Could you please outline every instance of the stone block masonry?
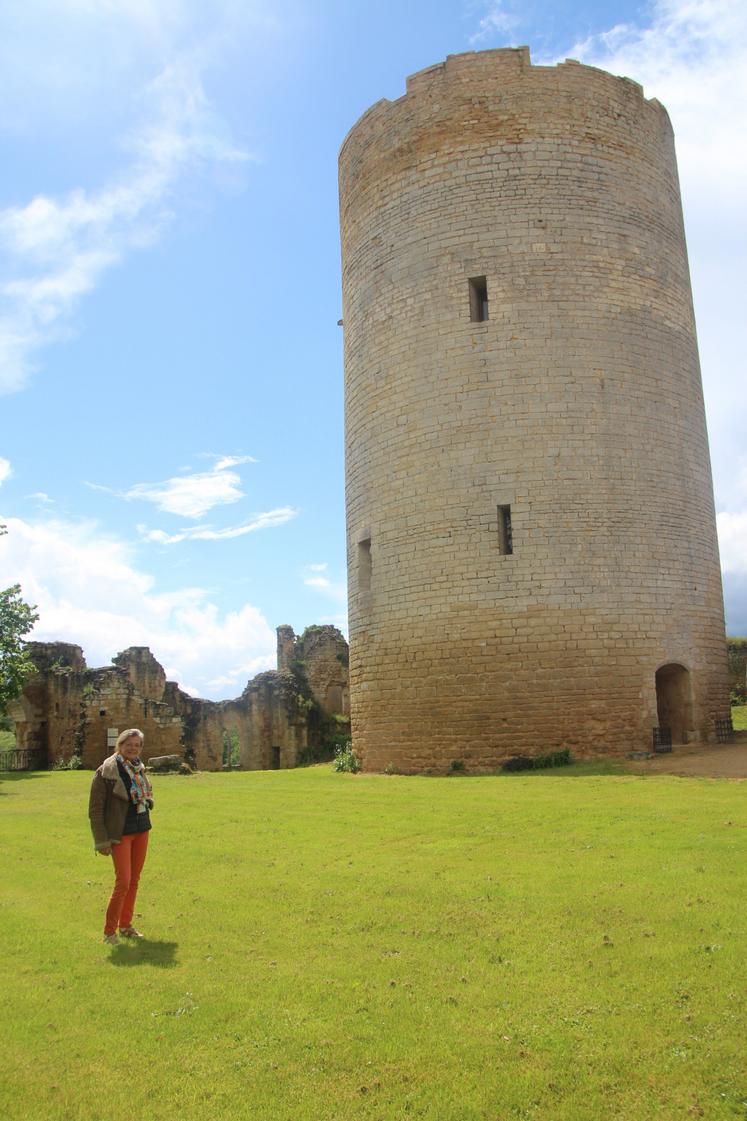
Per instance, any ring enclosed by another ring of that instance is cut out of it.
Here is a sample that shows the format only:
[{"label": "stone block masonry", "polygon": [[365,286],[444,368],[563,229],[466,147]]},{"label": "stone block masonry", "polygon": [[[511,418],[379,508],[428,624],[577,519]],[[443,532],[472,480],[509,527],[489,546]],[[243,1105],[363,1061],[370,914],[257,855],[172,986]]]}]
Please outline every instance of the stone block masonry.
[{"label": "stone block masonry", "polygon": [[728,675],[710,465],[673,137],[666,110],[633,82],[573,62],[539,68],[525,48],[456,55],[408,79],[406,96],[374,105],[351,130],[340,152],[340,191],[345,345],[346,491],[349,587],[351,716],[354,745],[367,769],[444,772],[457,760],[471,770],[492,770],[508,757],[568,747],[580,757],[649,748],[653,726],[668,725],[679,740],[714,738],[714,721],[728,716]]},{"label": "stone block masonry", "polygon": [[[278,629],[279,669],[256,675],[236,700],[214,702],[192,697],[167,679],[163,669],[147,647],[131,647],[113,659],[113,665],[89,670],[80,647],[69,643],[28,643],[28,651],[38,671],[29,679],[20,698],[11,707],[18,747],[38,749],[50,766],[77,756],[85,767],[95,768],[110,753],[119,731],[138,726],[145,735],[143,759],[175,754],[199,770],[221,770],[229,744],[237,743],[241,769],[268,769],[295,766],[306,749],[320,747],[338,732],[347,698],[347,642],[334,627],[310,627],[298,641],[289,626]],[[298,647],[304,673],[281,660],[281,641],[289,641],[291,649]]]},{"label": "stone block masonry", "polygon": [[277,628],[277,660],[278,670],[299,675],[305,683],[310,693],[318,702],[323,712],[329,716],[347,716],[349,712],[349,683],[348,676],[349,654],[347,641],[336,627],[329,625],[311,625],[299,636],[295,635],[292,628],[286,625]]}]

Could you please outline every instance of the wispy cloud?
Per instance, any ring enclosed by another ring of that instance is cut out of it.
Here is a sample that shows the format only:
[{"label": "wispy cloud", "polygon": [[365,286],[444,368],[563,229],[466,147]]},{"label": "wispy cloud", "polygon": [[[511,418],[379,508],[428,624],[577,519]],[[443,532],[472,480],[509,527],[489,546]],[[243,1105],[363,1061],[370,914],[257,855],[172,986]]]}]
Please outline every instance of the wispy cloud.
[{"label": "wispy cloud", "polygon": [[217,456],[214,471],[222,471],[230,467],[241,465],[247,463],[255,463],[259,462],[256,458],[248,455],[236,455],[232,456]]},{"label": "wispy cloud", "polygon": [[[162,512],[192,519],[203,517],[207,512],[217,506],[235,503],[244,497],[244,492],[241,488],[241,476],[230,467],[257,461],[252,456],[216,456],[216,462],[212,470],[201,472],[186,472],[160,482],[150,483],[138,483],[122,491],[89,482],[85,483],[89,488],[111,494],[127,501],[146,501],[152,503]],[[184,535],[180,540],[188,539]]]},{"label": "wispy cloud", "polygon": [[46,492],[40,491],[27,495],[28,499],[36,502],[40,507],[47,507],[54,504],[54,501]]},{"label": "wispy cloud", "polygon": [[[209,471],[184,473],[156,483],[137,483],[124,490],[118,490],[90,482],[85,483],[89,488],[107,493],[125,501],[144,501],[152,503],[160,512],[190,519],[198,519],[214,508],[234,503],[245,497],[239,474],[230,468],[257,461],[254,457],[246,455],[218,455],[213,468]],[[161,545],[172,545],[190,541],[225,541],[284,524],[297,516],[298,510],[290,505],[255,514],[248,520],[232,526],[218,528],[208,524],[197,524],[172,532],[140,524],[138,531],[143,541]]]},{"label": "wispy cloud", "polygon": [[216,506],[233,503],[245,496],[240,486],[240,478],[236,473],[215,471],[171,478],[161,483],[149,484],[136,484],[121,495],[128,500],[142,500],[151,502],[161,511],[191,518],[199,518]]},{"label": "wispy cloud", "polygon": [[484,45],[489,40],[498,35],[503,35],[517,27],[521,21],[510,0],[492,0],[484,7],[484,13],[479,20],[477,30],[469,39],[471,46]]},{"label": "wispy cloud", "polygon": [[[37,605],[40,617],[32,636],[39,641],[73,641],[84,647],[89,666],[106,664],[115,653],[129,645],[148,645],[166,670],[168,676],[200,695],[213,697],[234,696],[254,673],[274,666],[275,634],[259,609],[248,602],[222,613],[204,588],[189,586],[161,592],[152,576],[135,565],[130,547],[118,538],[105,534],[94,522],[51,520],[36,522],[7,517],[8,535],[0,539],[0,587],[20,581],[26,600]],[[224,689],[218,683],[221,679],[228,683]]]},{"label": "wispy cloud", "polygon": [[297,516],[298,510],[291,507],[282,507],[258,514],[251,521],[236,526],[219,529],[204,525],[192,526],[174,533],[168,533],[159,529],[149,529],[145,526],[138,526],[138,531],[145,541],[163,545],[172,545],[187,541],[220,541],[234,539],[256,531],[275,527],[286,523]]},{"label": "wispy cloud", "polygon": [[11,476],[12,472],[10,461],[3,457],[0,457],[0,485]]},{"label": "wispy cloud", "polygon": [[[132,253],[150,246],[170,223],[180,204],[180,189],[213,166],[246,163],[250,154],[232,141],[226,124],[214,113],[204,89],[203,74],[210,60],[210,51],[180,44],[175,52],[167,34],[176,27],[183,30],[183,5],[161,3],[151,19],[144,4],[131,2],[102,7],[141,28],[147,25],[153,57],[158,57],[157,44],[164,58],[156,74],[143,84],[136,99],[128,89],[129,99],[142,105],[138,119],[120,139],[127,161],[103,188],[81,187],[58,197],[41,194],[24,203],[0,211],[0,393],[22,389],[34,368],[41,348],[68,335],[82,298],[99,284],[106,273]],[[98,7],[67,2],[68,9],[81,20],[89,7],[91,18],[102,15]],[[43,57],[35,62],[41,69],[48,63]]]},{"label": "wispy cloud", "polygon": [[305,586],[320,589],[328,589],[333,585],[326,573],[329,567],[327,562],[324,563],[310,564],[306,566],[304,579],[303,581]]},{"label": "wispy cloud", "polygon": [[[347,587],[344,579],[339,580],[331,579],[328,573],[328,562],[310,564],[305,567],[302,575],[304,586],[314,589],[336,604],[347,606]],[[335,620],[341,616],[335,616]]]}]

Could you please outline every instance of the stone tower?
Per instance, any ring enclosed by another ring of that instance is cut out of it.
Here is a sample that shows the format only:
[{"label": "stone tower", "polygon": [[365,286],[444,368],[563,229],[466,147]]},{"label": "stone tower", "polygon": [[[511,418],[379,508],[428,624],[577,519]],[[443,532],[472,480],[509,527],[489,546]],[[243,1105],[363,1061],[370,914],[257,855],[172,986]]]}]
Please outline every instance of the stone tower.
[{"label": "stone tower", "polygon": [[674,740],[714,739],[715,721],[728,715],[724,620],[707,437],[672,130],[666,111],[634,82],[570,61],[556,67],[533,66],[523,47],[457,55],[408,79],[405,97],[376,103],[351,130],[342,147],[340,165],[345,351],[347,528],[349,557],[351,706],[354,744],[367,769],[448,770],[455,760],[470,770],[491,770],[509,755],[569,747],[580,756],[648,748],[654,726],[670,727]]}]

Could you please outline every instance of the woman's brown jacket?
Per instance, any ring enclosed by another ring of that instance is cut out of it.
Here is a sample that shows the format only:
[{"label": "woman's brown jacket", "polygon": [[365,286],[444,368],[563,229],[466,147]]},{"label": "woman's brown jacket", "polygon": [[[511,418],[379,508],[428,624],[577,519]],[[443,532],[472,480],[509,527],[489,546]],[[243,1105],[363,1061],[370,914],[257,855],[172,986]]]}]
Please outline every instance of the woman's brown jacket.
[{"label": "woman's brown jacket", "polygon": [[89,816],[96,851],[120,843],[130,802],[130,795],[120,775],[116,753],[106,759],[97,770],[92,781],[89,803]]}]

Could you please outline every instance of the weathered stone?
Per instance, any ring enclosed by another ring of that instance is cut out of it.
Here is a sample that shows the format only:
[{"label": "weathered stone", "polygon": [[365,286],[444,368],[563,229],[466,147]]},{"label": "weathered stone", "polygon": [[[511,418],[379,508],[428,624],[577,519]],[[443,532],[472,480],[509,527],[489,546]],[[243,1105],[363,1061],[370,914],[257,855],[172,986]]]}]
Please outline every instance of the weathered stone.
[{"label": "weathered stone", "polygon": [[349,712],[348,645],[344,637],[336,627],[329,625],[312,625],[306,628],[302,635],[296,637],[292,628],[286,625],[277,628],[278,641],[277,650],[278,670],[293,673],[304,683],[323,711],[329,715],[347,716]]},{"label": "weathered stone", "polygon": [[526,47],[456,55],[409,78],[404,97],[376,102],[353,127],[340,150],[340,192],[345,350],[346,490],[353,744],[366,769],[445,772],[456,758],[471,771],[496,769],[513,752],[533,756],[568,747],[578,757],[643,750],[657,724],[712,740],[716,721],[729,715],[722,598],[705,419],[672,131],[665,109],[632,82],[574,62],[533,67]]},{"label": "weathered stone", "polygon": [[281,670],[258,674],[235,700],[216,702],[195,698],[182,691],[175,682],[168,682],[163,669],[147,647],[132,647],[117,655],[110,667],[88,670],[81,647],[65,643],[28,643],[28,651],[37,669],[11,709],[18,746],[38,749],[50,765],[76,755],[86,767],[95,767],[112,751],[118,733],[128,727],[139,727],[145,735],[143,760],[155,768],[164,757],[188,769],[221,770],[232,739],[238,744],[239,766],[245,770],[295,766],[302,751],[309,747],[320,747],[339,727],[330,704],[339,698],[343,713],[347,698],[347,643],[334,627],[309,628],[298,641],[290,628],[279,628],[279,654],[281,649],[280,632],[285,632],[289,651],[297,651],[293,671],[287,666],[288,658],[281,654]]}]

